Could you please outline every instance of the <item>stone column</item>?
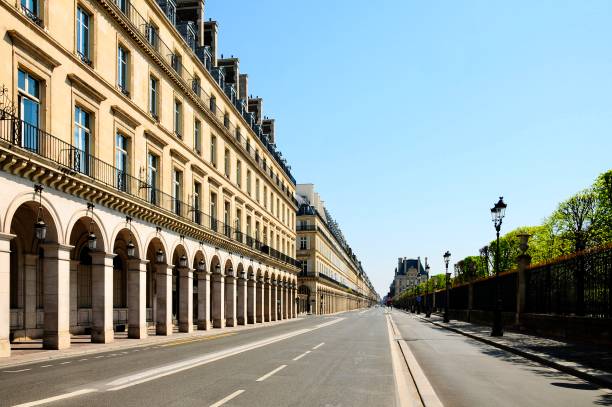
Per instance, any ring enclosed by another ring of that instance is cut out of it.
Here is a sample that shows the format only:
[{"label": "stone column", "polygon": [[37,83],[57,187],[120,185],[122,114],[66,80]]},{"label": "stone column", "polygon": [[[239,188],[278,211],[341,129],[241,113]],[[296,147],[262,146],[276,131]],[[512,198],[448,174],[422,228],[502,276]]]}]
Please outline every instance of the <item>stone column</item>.
[{"label": "stone column", "polygon": [[225,312],[224,305],[225,289],[224,285],[225,285],[224,277],[222,273],[215,273],[212,275],[213,283],[213,288],[214,292],[213,297],[212,314],[213,328],[225,328]]},{"label": "stone column", "polygon": [[44,320],[43,347],[46,349],[62,349],[70,347],[70,334],[69,329],[70,307],[69,303],[70,279],[70,252],[73,247],[61,245],[55,243],[42,244],[44,252],[43,266]]},{"label": "stone column", "polygon": [[231,327],[236,326],[236,277],[232,274],[228,274],[225,278],[225,312],[226,326]]},{"label": "stone column", "polygon": [[264,315],[265,313],[264,298],[265,300],[265,285],[262,277],[257,277],[256,288],[257,295],[255,299],[256,301],[256,322],[261,323],[265,321]]},{"label": "stone column", "polygon": [[264,321],[266,322],[270,322],[271,320],[271,312],[270,308],[271,298],[271,287],[270,280],[266,277],[264,284]]},{"label": "stone column", "polygon": [[280,288],[278,284],[275,280],[271,280],[271,316],[271,321],[276,321],[278,318],[278,292]]},{"label": "stone column", "polygon": [[245,325],[247,322],[247,281],[245,278],[243,271],[242,274],[237,281],[237,312],[236,310],[237,323],[240,325]]},{"label": "stone column", "polygon": [[526,308],[526,277],[527,269],[531,262],[531,256],[525,253],[518,256],[517,259],[518,268],[517,273],[518,280],[516,297],[517,299],[517,308],[515,316],[515,323],[518,325],[521,321],[521,315],[525,312]]},{"label": "stone column", "polygon": [[173,333],[172,310],[172,266],[163,263],[155,265],[156,285],[156,335],[170,335]]},{"label": "stone column", "polygon": [[297,288],[294,284],[293,291],[293,295],[292,297],[294,305],[293,318],[296,318],[298,313],[297,304],[297,300],[296,302],[297,296]]},{"label": "stone column", "polygon": [[24,310],[24,329],[26,338],[29,338],[28,329],[35,329],[37,326],[37,278],[38,256],[37,254],[26,254],[25,257],[24,271],[25,275],[25,285],[24,289],[25,293]]},{"label": "stone column", "polygon": [[211,311],[209,306],[210,302],[210,277],[211,273],[207,271],[197,272],[198,284],[198,320],[197,322],[199,330],[207,330],[211,329],[210,316]]},{"label": "stone column", "polygon": [[247,324],[254,324],[256,321],[256,316],[257,312],[256,307],[257,294],[255,276],[250,276],[247,281]]},{"label": "stone column", "polygon": [[282,282],[280,282],[278,288],[278,298],[280,302],[278,320],[282,320],[286,318],[286,312],[285,308],[286,302],[285,296],[286,292],[286,289],[284,285],[286,283]]},{"label": "stone column", "polygon": [[76,328],[78,321],[78,268],[79,260],[70,260],[70,321],[69,325],[71,329]]},{"label": "stone column", "polygon": [[180,279],[179,286],[179,308],[178,312],[179,328],[179,332],[189,333],[193,332],[193,270],[188,267],[178,267],[178,278]]},{"label": "stone column", "polygon": [[108,254],[104,252],[91,252],[92,264],[91,268],[92,280],[92,318],[91,341],[95,343],[110,343],[114,341],[113,312],[113,259],[116,254]]},{"label": "stone column", "polygon": [[148,336],[147,330],[146,311],[146,280],[147,260],[135,259],[130,259],[128,262],[128,323],[128,338],[142,339]]},{"label": "stone column", "polygon": [[9,337],[10,335],[10,268],[10,240],[16,236],[13,235],[1,233],[0,236],[0,357],[9,357],[11,350]]}]

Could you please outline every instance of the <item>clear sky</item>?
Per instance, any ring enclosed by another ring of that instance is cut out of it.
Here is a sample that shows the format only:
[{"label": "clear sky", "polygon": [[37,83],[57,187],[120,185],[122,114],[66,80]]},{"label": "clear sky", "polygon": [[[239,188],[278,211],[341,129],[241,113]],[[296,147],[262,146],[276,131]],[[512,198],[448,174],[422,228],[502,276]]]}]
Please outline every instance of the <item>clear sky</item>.
[{"label": "clear sky", "polygon": [[314,183],[381,296],[387,292],[398,257],[429,257],[433,275],[443,272],[442,254],[449,249],[455,261],[472,254],[495,237],[489,210],[501,194],[508,204],[502,232],[524,225],[538,224],[564,199],[590,184],[599,173],[612,167],[612,1],[473,1],[399,0],[377,1],[347,0],[206,0],[206,16],[218,20],[220,53],[240,57],[240,72],[249,74],[249,92],[264,99],[264,114],[276,119],[277,143],[299,183]]}]

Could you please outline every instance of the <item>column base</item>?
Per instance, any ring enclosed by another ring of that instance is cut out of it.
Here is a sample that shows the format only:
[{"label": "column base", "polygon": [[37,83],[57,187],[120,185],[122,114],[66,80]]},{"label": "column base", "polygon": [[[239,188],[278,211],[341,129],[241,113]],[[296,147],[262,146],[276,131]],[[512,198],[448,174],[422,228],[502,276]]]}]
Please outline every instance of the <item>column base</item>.
[{"label": "column base", "polygon": [[211,326],[210,321],[206,320],[201,320],[197,322],[197,326],[198,330],[210,330],[211,328]]},{"label": "column base", "polygon": [[255,317],[253,316],[248,316],[247,319],[247,324],[254,324],[256,321]]},{"label": "column base", "polygon": [[223,319],[213,319],[213,327],[216,328],[224,328],[225,326],[225,320]]},{"label": "column base", "polygon": [[71,341],[71,337],[70,333],[66,331],[67,332],[45,332],[43,335],[43,348],[48,349],[57,350],[70,348]]},{"label": "column base", "polygon": [[238,317],[237,320],[238,325],[245,325],[246,321],[245,323],[245,318],[243,317]]},{"label": "column base", "polygon": [[256,319],[256,323],[260,323],[264,322],[262,317],[261,316],[257,316]]},{"label": "column base", "polygon": [[91,339],[92,343],[110,343],[114,341],[114,330],[93,330],[92,328]]},{"label": "column base", "polygon": [[157,324],[156,327],[156,335],[161,336],[168,336],[172,334],[172,327],[167,325],[161,324]]},{"label": "column base", "polygon": [[192,333],[193,331],[193,324],[184,322],[179,322],[179,332],[186,333]]},{"label": "column base", "polygon": [[227,318],[226,321],[226,326],[229,327],[234,327],[236,325],[236,321],[232,318]]},{"label": "column base", "polygon": [[0,357],[9,357],[11,352],[10,340],[6,339],[0,339]]},{"label": "column base", "polygon": [[138,339],[142,339],[147,338],[148,334],[146,326],[128,326],[128,338]]}]

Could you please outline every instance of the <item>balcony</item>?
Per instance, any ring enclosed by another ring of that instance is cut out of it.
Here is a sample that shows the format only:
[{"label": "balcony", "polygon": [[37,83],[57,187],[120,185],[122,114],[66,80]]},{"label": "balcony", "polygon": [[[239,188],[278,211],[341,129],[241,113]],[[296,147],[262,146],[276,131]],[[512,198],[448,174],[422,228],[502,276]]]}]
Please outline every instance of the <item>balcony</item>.
[{"label": "balcony", "polygon": [[179,32],[185,41],[192,50],[195,51],[196,41],[196,29],[194,21],[185,21],[177,24],[176,27]]},{"label": "balcony", "polygon": [[153,206],[156,211],[202,227],[208,231],[231,241],[259,251],[285,263],[296,266],[296,260],[273,249],[263,245],[256,239],[251,237],[203,212],[199,208],[165,193],[152,184],[150,180],[136,178],[125,171],[117,168],[98,158],[60,139],[5,112],[0,117],[0,144],[7,148],[33,155],[52,162],[68,175],[82,177],[83,181],[93,185],[98,184],[115,190],[120,195],[124,195],[138,201],[143,205]]},{"label": "balcony", "polygon": [[43,26],[43,20],[41,19],[37,10],[32,10],[28,8],[23,4],[21,4],[21,8],[23,13],[31,20],[36,24],[41,27]]},{"label": "balcony", "polygon": [[317,230],[317,226],[316,225],[312,225],[306,224],[307,225],[301,224],[303,225],[298,224],[296,228],[296,231],[315,231]]},{"label": "balcony", "polygon": [[172,24],[172,25],[176,26],[176,5],[174,1],[175,0],[157,0],[157,2],[160,7],[168,19]]},{"label": "balcony", "polygon": [[197,47],[195,50],[196,55],[198,58],[203,64],[208,71],[209,72],[211,72],[212,68],[212,54],[209,46],[205,46],[201,47]]}]

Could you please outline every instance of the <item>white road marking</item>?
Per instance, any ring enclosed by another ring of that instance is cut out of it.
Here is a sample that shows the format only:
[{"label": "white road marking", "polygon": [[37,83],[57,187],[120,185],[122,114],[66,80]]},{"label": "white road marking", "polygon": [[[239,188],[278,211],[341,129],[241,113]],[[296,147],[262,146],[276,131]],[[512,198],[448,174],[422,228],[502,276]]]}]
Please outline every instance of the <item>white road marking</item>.
[{"label": "white road marking", "polygon": [[6,370],[2,372],[9,373],[15,373],[27,371],[32,370],[29,368],[25,368],[27,369],[13,370]]},{"label": "white road marking", "polygon": [[288,365],[281,365],[281,366],[268,373],[256,380],[257,382],[261,382],[265,380],[281,370],[283,369]]},{"label": "white road marking", "polygon": [[79,361],[85,361],[89,360],[86,358],[82,358],[84,359],[80,359]]},{"label": "white road marking", "polygon": [[60,365],[64,365],[72,363],[69,361],[65,362],[60,363]]},{"label": "white road marking", "polygon": [[40,367],[43,368],[54,366],[52,364],[50,365],[44,365]]},{"label": "white road marking", "polygon": [[294,358],[293,357],[293,361],[296,361],[300,359],[310,353],[312,352],[310,351],[306,351],[306,352]]},{"label": "white road marking", "polygon": [[96,356],[95,359],[103,358],[106,356]]},{"label": "white road marking", "polygon": [[53,402],[61,400],[78,396],[96,391],[96,389],[84,389],[64,394],[35,401],[21,404],[12,407],[30,407],[39,405]]},{"label": "white road marking", "polygon": [[368,311],[369,310],[366,310],[359,312],[359,314],[362,314]]},{"label": "white road marking", "polygon": [[323,343],[321,343],[312,348],[314,350],[315,350],[324,345],[324,341]]},{"label": "white road marking", "polygon": [[246,390],[237,390],[237,391],[233,393],[219,401],[211,405],[210,407],[219,407],[241,394]]}]

